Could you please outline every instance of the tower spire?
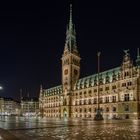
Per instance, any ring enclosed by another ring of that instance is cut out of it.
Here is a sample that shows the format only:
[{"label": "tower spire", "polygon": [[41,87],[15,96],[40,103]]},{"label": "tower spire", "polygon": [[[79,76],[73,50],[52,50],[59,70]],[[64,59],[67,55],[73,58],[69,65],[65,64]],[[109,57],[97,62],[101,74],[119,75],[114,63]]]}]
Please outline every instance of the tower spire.
[{"label": "tower spire", "polygon": [[23,98],[22,89],[20,89],[20,100],[24,99]]},{"label": "tower spire", "polygon": [[43,87],[41,83],[40,88],[39,96],[42,97],[43,89]]},{"label": "tower spire", "polygon": [[70,4],[70,13],[69,26],[70,31],[73,27],[72,18],[72,4]]},{"label": "tower spire", "polygon": [[40,86],[40,87],[41,92],[43,88],[42,87],[42,83]]},{"label": "tower spire", "polygon": [[70,52],[77,51],[76,38],[76,33],[74,27],[74,25],[72,19],[72,4],[70,4],[70,10],[69,21],[66,33],[66,36],[65,49],[64,51],[66,51],[66,50]]}]

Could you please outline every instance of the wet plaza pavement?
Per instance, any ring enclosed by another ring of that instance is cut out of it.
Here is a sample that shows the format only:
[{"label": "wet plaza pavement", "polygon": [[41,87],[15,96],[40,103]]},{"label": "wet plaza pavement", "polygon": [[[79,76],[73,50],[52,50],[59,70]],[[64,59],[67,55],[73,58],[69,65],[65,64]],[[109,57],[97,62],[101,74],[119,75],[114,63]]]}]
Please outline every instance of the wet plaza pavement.
[{"label": "wet plaza pavement", "polygon": [[15,117],[11,118],[7,117],[4,117],[0,119],[0,128],[6,129],[21,140],[127,140],[139,140],[140,138],[140,120],[118,120],[96,121],[90,120],[74,119],[70,120],[62,119],[42,119]]}]

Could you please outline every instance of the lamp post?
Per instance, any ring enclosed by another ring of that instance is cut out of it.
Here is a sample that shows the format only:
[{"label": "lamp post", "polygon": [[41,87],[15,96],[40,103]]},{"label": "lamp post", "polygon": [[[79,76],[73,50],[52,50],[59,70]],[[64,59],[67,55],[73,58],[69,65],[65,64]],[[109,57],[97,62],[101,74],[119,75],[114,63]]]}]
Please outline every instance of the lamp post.
[{"label": "lamp post", "polygon": [[100,69],[100,54],[102,53],[98,52],[97,54],[98,60],[98,87],[97,100],[97,108],[94,120],[100,121],[98,120],[103,120],[103,116],[102,116],[100,107],[99,98],[100,94],[99,96],[100,92],[99,94],[100,90],[100,83],[99,79]]},{"label": "lamp post", "polygon": [[43,100],[42,102],[42,118],[44,117],[44,113],[43,104]]},{"label": "lamp post", "polygon": [[[1,100],[1,103],[0,103],[0,111],[1,111],[1,113],[0,116],[2,117],[2,107],[4,106],[2,105],[3,102],[2,102],[2,100]],[[0,90],[3,90],[3,87],[0,85]],[[3,99],[1,98],[1,99]]]}]

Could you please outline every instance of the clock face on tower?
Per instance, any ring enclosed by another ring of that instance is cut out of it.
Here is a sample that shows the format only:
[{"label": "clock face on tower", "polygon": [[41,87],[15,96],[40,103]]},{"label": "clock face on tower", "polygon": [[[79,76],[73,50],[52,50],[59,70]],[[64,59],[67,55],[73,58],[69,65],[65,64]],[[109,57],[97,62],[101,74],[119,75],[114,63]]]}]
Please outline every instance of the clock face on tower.
[{"label": "clock face on tower", "polygon": [[68,73],[68,69],[65,69],[64,74],[67,75]]}]

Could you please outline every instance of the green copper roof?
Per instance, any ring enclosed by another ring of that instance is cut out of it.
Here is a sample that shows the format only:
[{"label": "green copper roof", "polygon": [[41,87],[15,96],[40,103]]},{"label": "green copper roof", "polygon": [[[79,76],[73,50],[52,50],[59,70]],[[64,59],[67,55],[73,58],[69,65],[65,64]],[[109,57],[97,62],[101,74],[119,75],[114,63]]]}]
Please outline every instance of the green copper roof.
[{"label": "green copper roof", "polygon": [[[89,87],[94,86],[94,81],[96,78],[98,83],[98,74],[94,74],[80,79],[79,79],[76,84],[76,89],[79,89]],[[105,83],[105,79],[108,74],[109,80],[109,82],[113,82],[112,81],[113,72],[116,76],[116,78],[118,78],[118,74],[120,71],[120,67],[119,67],[105,71],[101,72],[100,71],[99,78],[102,77],[103,81],[103,83]]]},{"label": "green copper roof", "polygon": [[54,87],[47,89],[43,90],[45,95],[48,96],[58,95],[62,93],[62,85]]}]

